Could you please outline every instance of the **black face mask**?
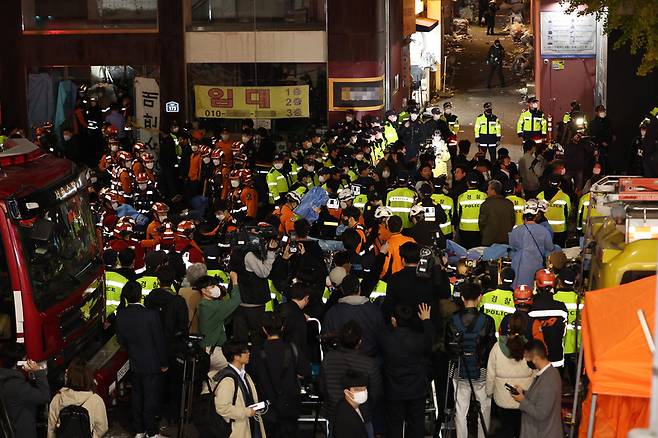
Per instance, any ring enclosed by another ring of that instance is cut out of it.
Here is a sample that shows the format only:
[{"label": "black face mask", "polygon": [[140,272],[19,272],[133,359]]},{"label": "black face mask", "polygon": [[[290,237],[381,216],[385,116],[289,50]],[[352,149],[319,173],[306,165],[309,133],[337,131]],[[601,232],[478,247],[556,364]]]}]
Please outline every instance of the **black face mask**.
[{"label": "black face mask", "polygon": [[536,370],[537,368],[533,362],[531,361],[526,361],[528,368],[530,368],[532,370]]}]

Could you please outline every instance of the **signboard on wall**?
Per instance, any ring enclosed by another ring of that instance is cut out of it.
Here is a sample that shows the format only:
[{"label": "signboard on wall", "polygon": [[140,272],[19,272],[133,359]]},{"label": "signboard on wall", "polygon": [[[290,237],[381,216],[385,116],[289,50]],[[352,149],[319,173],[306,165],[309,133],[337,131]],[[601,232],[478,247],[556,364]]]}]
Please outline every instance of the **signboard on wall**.
[{"label": "signboard on wall", "polygon": [[240,119],[244,118],[263,119],[309,118],[309,85],[303,85],[299,86],[244,87],[220,86],[194,86],[195,100],[195,116],[203,118],[219,118]]},{"label": "signboard on wall", "polygon": [[593,14],[580,16],[577,13],[567,14],[561,11],[541,11],[540,16],[541,42],[541,56],[546,58],[555,57],[563,58],[568,57],[578,58],[585,57],[592,57],[596,56],[597,24],[596,18]]},{"label": "signboard on wall", "polygon": [[150,148],[155,148],[159,139],[160,115],[160,100],[159,85],[155,79],[142,77],[136,77],[134,81],[135,109],[136,118],[135,123],[138,128],[138,137],[141,142],[149,144]]},{"label": "signboard on wall", "polygon": [[329,78],[329,111],[338,111],[350,109],[361,111],[372,111],[384,108],[384,76],[379,77],[359,78]]}]

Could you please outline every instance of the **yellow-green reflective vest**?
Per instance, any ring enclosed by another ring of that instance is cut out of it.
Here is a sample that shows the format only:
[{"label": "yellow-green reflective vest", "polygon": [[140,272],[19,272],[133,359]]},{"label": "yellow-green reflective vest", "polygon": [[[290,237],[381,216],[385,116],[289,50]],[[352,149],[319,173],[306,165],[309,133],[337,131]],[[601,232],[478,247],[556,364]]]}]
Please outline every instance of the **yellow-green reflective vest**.
[{"label": "yellow-green reflective vest", "polygon": [[370,300],[373,301],[380,297],[384,297],[386,296],[387,288],[387,283],[381,280],[380,279],[373,290],[370,295]]},{"label": "yellow-green reflective vest", "polygon": [[480,209],[487,196],[485,193],[475,189],[469,189],[458,197],[457,204],[459,219],[459,229],[465,231],[479,231],[479,223]]},{"label": "yellow-green reflective vest", "polygon": [[391,144],[398,140],[398,134],[396,129],[390,121],[387,121],[384,125],[384,136],[386,140],[387,144]]},{"label": "yellow-green reflective vest", "polygon": [[[565,338],[564,339],[564,354],[573,354],[577,352],[576,347],[576,320],[578,308],[578,296],[576,292],[572,291],[558,291],[553,296],[556,301],[563,302],[567,308],[568,314]],[[582,337],[581,335],[582,331],[580,325],[578,328],[578,343],[580,346]],[[582,299],[579,308],[582,311],[584,304]]]},{"label": "yellow-green reflective vest", "polygon": [[267,172],[266,180],[268,187],[269,194],[268,198],[269,204],[273,205],[279,201],[282,193],[286,193],[289,190],[287,178],[279,171],[273,167],[272,167],[268,173]]},{"label": "yellow-green reflective vest", "polygon": [[498,333],[502,320],[506,315],[514,313],[516,309],[515,308],[513,298],[513,292],[509,290],[496,289],[483,295],[480,303],[480,307],[484,313],[492,317],[495,321],[496,333]]},{"label": "yellow-green reflective vest", "polygon": [[222,270],[208,270],[206,275],[213,277],[218,277],[220,281],[220,285],[226,288],[228,288],[230,282],[230,278],[229,274]]},{"label": "yellow-green reflective vest", "polygon": [[126,278],[118,273],[111,271],[106,271],[105,274],[106,300],[106,315],[112,314],[116,309],[120,303],[121,292],[123,288],[128,281]]},{"label": "yellow-green reflective vest", "polygon": [[515,195],[510,195],[505,198],[509,200],[514,204],[515,218],[515,225],[519,225],[523,224],[523,212],[524,206],[526,202],[525,199]]},{"label": "yellow-green reflective vest", "polygon": [[142,296],[148,295],[153,289],[157,289],[159,286],[159,282],[156,276],[144,276],[137,279],[137,281],[142,287]]},{"label": "yellow-green reflective vest", "polygon": [[[549,206],[545,215],[554,232],[558,233],[567,231],[567,222],[571,208],[570,197],[561,190],[558,191],[549,202]],[[545,195],[543,191],[538,195],[538,199],[545,199]]]},{"label": "yellow-green reflective vest", "polygon": [[353,202],[353,206],[357,208],[363,213],[364,208],[368,201],[368,197],[367,194],[359,194],[354,198]]},{"label": "yellow-green reflective vest", "polygon": [[265,308],[265,312],[273,312],[276,305],[281,304],[282,302],[282,294],[278,292],[272,280],[268,280],[268,283],[270,294],[271,299],[266,303]]},{"label": "yellow-green reflective vest", "polygon": [[390,191],[386,197],[386,206],[390,207],[393,214],[400,217],[402,220],[404,228],[409,228],[411,225],[409,218],[409,213],[416,200],[416,193],[411,189],[404,187],[400,187]]},{"label": "yellow-green reflective vest", "polygon": [[446,215],[446,220],[444,223],[440,224],[440,228],[444,236],[453,235],[453,230],[451,220],[453,215],[454,203],[452,198],[444,194],[432,194],[431,197],[432,201],[441,206],[444,211]]},{"label": "yellow-green reflective vest", "polygon": [[590,208],[591,198],[591,192],[585,194],[580,197],[579,202],[577,213],[576,226],[578,231],[582,231],[583,228],[586,224],[589,216],[596,217],[602,215],[594,207]]}]

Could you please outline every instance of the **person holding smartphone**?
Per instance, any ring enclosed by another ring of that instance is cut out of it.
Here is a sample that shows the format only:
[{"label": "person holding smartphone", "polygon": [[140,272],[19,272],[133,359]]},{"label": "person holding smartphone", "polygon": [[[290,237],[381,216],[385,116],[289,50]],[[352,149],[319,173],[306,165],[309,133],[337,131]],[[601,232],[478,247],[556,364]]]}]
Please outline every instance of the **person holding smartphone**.
[{"label": "person holding smartphone", "polygon": [[45,363],[41,365],[32,360],[25,358],[25,350],[22,344],[15,343],[6,345],[2,350],[0,355],[2,359],[4,368],[0,369],[0,397],[3,407],[6,411],[15,437],[26,438],[37,438],[36,416],[38,407],[49,402],[50,398],[50,390],[47,377],[47,371]]}]

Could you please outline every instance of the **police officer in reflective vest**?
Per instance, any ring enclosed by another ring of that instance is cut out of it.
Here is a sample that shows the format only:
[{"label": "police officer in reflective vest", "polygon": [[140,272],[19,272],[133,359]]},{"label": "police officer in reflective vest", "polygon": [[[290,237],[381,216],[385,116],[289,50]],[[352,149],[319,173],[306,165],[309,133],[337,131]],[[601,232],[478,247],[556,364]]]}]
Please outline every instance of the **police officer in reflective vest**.
[{"label": "police officer in reflective vest", "polygon": [[442,117],[446,122],[451,133],[456,136],[458,135],[460,127],[459,121],[457,115],[453,113],[453,106],[451,102],[444,102],[443,107],[444,113]]},{"label": "police officer in reflective vest", "polygon": [[523,209],[526,201],[523,197],[517,196],[514,192],[514,187],[513,183],[507,183],[503,188],[503,193],[506,199],[510,200],[514,204],[515,218],[515,225],[519,225],[523,224]]},{"label": "police officer in reflective vest", "polygon": [[106,315],[112,314],[120,304],[121,292],[122,288],[128,282],[127,278],[117,272],[111,271],[106,271],[105,274],[106,298]]},{"label": "police officer in reflective vest", "polygon": [[[576,326],[578,309],[583,310],[583,300],[580,299],[577,293],[574,289],[576,274],[571,267],[567,266],[560,270],[558,277],[558,284],[557,291],[553,296],[554,300],[564,303],[568,311],[567,326],[564,344],[564,355],[576,354],[577,350],[577,344],[580,344],[581,334],[581,328]],[[576,332],[578,333],[578,341],[577,343]]]},{"label": "police officer in reflective vest", "polygon": [[517,122],[517,135],[525,140],[533,140],[533,137],[545,137],[547,133],[547,120],[543,112],[539,108],[539,102],[537,98],[532,96],[527,99],[528,109],[521,113]]},{"label": "police officer in reflective vest", "polygon": [[472,172],[467,177],[467,184],[468,190],[460,195],[457,199],[457,205],[456,220],[458,227],[459,238],[461,245],[468,249],[481,245],[481,235],[479,227],[479,222],[480,210],[482,203],[487,199],[487,194],[477,189],[480,181],[476,173]]},{"label": "police officer in reflective vest", "polygon": [[397,133],[398,125],[398,117],[394,110],[388,110],[385,115],[386,119],[384,123],[384,138],[387,144],[392,144],[398,140],[398,131]]},{"label": "police officer in reflective vest", "polygon": [[478,115],[475,121],[474,129],[475,135],[475,140],[481,151],[488,150],[492,162],[496,162],[496,149],[501,140],[501,126],[500,121],[493,111],[491,102],[486,102],[483,106],[484,112]]},{"label": "police officer in reflective vest", "polygon": [[481,308],[485,314],[491,316],[494,320],[496,329],[496,333],[498,333],[502,321],[505,316],[515,312],[514,300],[512,286],[515,276],[514,270],[510,267],[505,267],[500,272],[500,282],[498,288],[484,294],[480,302]]},{"label": "police officer in reflective vest", "polygon": [[570,197],[561,190],[561,186],[562,176],[553,174],[548,178],[548,186],[546,191],[539,192],[538,199],[544,199],[549,202],[549,206],[545,215],[549,222],[554,233],[553,238],[553,242],[563,248],[567,237],[567,223],[571,210],[571,202]]},{"label": "police officer in reflective vest", "polygon": [[579,232],[582,232],[584,227],[587,223],[589,217],[592,216],[592,217],[601,216],[597,211],[594,205],[590,205],[592,201],[592,194],[593,193],[589,192],[584,194],[580,197],[578,206],[576,222],[576,227]]},{"label": "police officer in reflective vest", "polygon": [[403,223],[403,228],[407,228],[412,227],[409,218],[409,213],[412,207],[416,202],[417,195],[416,192],[408,187],[408,175],[406,172],[402,172],[398,175],[397,182],[397,187],[389,191],[386,197],[386,206],[389,206],[394,215],[400,217]]},{"label": "police officer in reflective vest", "polygon": [[434,185],[434,192],[431,196],[431,199],[437,204],[442,207],[446,215],[446,221],[440,224],[441,230],[446,239],[453,240],[453,233],[452,220],[454,213],[454,200],[444,192],[444,189],[446,182],[445,178],[438,178]]},{"label": "police officer in reflective vest", "polygon": [[270,205],[279,205],[283,196],[287,193],[292,182],[288,175],[284,173],[285,161],[285,155],[280,153],[274,156],[273,166],[267,174],[266,179],[269,194],[268,201]]}]

